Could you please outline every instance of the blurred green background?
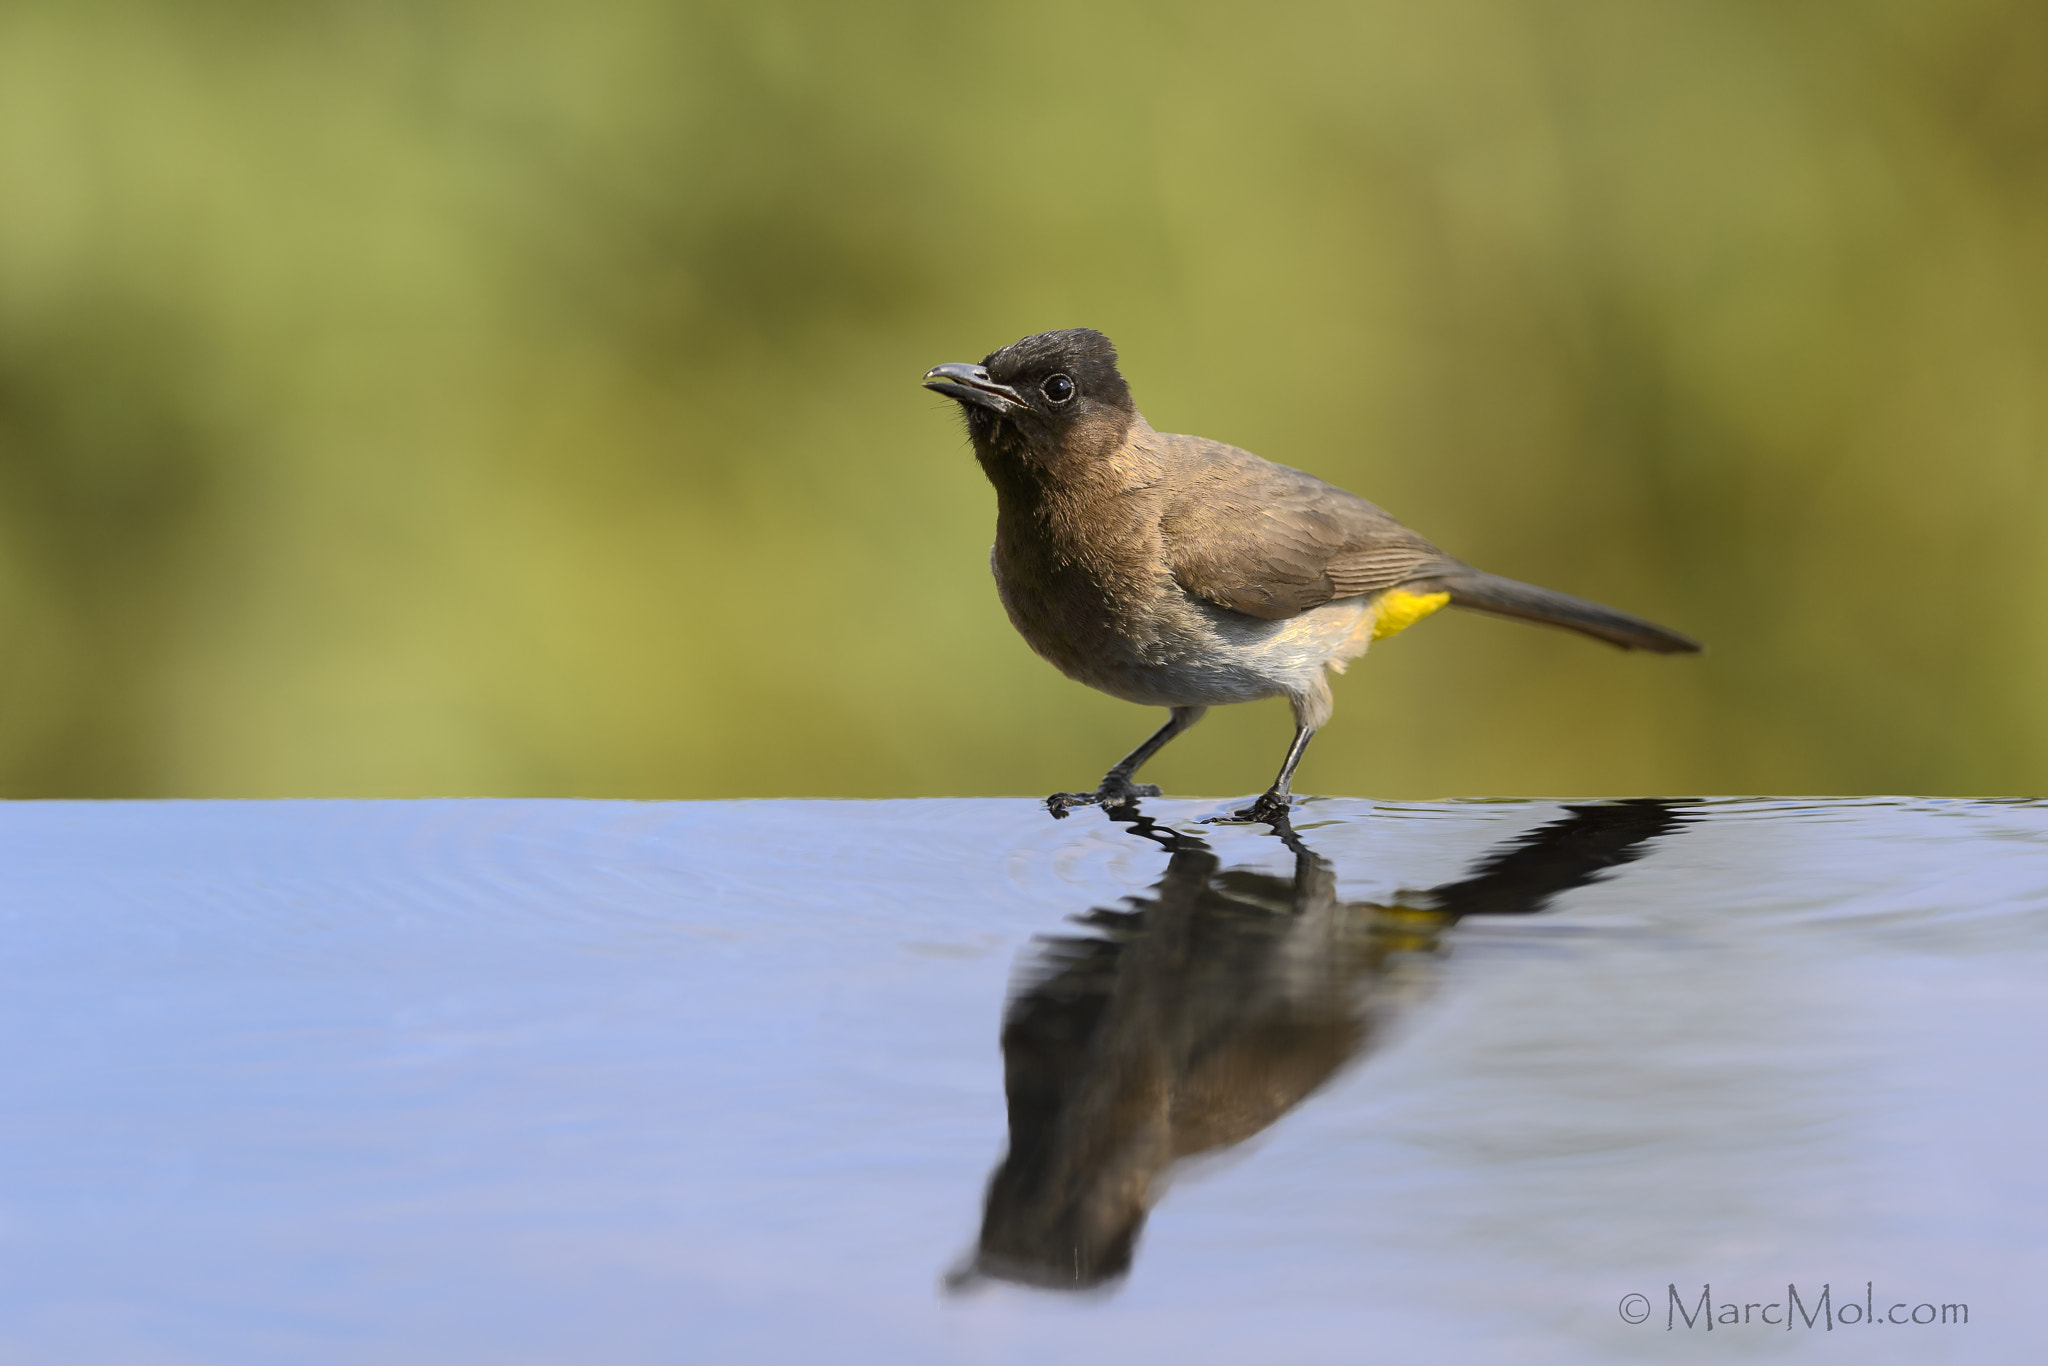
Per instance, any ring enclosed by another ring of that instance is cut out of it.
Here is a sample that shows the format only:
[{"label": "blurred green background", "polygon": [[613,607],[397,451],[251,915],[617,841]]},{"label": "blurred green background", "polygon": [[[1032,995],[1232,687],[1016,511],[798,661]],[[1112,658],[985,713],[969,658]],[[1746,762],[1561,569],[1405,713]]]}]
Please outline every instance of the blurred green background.
[{"label": "blurred green background", "polygon": [[[1107,330],[1153,424],[1229,440],[1357,490],[1481,566],[1638,610],[1708,641],[1703,660],[1645,658],[1510,623],[1445,613],[1358,663],[1297,787],[1369,795],[1814,791],[2042,792],[2048,780],[2048,14],[2039,0],[1161,4],[734,3],[6,0],[0,26],[0,789],[11,796],[550,794],[686,797],[1035,793],[1086,784],[1162,718],[1063,680],[1011,634],[985,568],[994,506],[949,403],[918,388],[921,371],[1053,326]],[[1289,736],[1283,703],[1219,711],[1147,772],[1175,792],[1250,793],[1267,783]]]}]

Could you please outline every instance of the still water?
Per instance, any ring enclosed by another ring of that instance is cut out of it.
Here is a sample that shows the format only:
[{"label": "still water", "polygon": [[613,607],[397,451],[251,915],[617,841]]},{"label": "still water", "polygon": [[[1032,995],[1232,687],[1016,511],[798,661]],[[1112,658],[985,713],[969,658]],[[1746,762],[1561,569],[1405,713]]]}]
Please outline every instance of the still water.
[{"label": "still water", "polygon": [[1201,825],[1215,803],[1148,802],[1145,819],[1050,818],[1033,802],[653,804],[551,802],[23,804],[0,807],[0,1361],[145,1363],[1359,1361],[2027,1360],[2047,1344],[2048,1206],[2041,1086],[2048,1017],[2048,804],[1916,800],[1386,804],[1310,801],[1287,839],[1264,828]]}]

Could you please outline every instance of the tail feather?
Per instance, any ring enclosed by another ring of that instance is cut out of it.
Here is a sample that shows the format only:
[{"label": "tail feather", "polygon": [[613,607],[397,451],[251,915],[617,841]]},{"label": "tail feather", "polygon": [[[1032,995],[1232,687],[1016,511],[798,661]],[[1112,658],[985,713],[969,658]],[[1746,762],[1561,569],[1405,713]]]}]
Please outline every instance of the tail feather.
[{"label": "tail feather", "polygon": [[[1626,649],[1642,649],[1657,653],[1692,653],[1702,650],[1699,642],[1655,624],[1587,600],[1478,571],[1438,576],[1430,581],[1431,589],[1450,592],[1452,606],[1571,629]],[[1413,592],[1424,585],[1406,585]]]}]

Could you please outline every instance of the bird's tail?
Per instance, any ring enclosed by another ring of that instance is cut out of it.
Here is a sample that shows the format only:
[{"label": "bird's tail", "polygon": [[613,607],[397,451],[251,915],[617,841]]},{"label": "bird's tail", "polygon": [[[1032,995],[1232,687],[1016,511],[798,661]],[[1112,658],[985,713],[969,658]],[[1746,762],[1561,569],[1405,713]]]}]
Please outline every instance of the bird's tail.
[{"label": "bird's tail", "polygon": [[1448,591],[1453,606],[1567,628],[1627,649],[1641,649],[1657,653],[1692,653],[1702,650],[1699,642],[1650,622],[1580,598],[1474,570],[1435,576],[1426,584],[1403,585],[1410,591]]}]

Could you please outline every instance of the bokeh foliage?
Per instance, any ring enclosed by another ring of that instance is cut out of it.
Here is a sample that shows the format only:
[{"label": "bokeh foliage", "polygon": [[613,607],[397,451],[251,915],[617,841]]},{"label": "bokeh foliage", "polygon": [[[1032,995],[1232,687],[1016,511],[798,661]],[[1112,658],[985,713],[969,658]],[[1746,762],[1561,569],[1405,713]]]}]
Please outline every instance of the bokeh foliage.
[{"label": "bokeh foliage", "polygon": [[[373,0],[7,0],[0,33],[0,793],[22,796],[569,794],[681,797],[1034,793],[1088,782],[1159,718],[1062,680],[1010,634],[985,571],[993,505],[948,403],[917,388],[920,372],[1055,325],[1104,328],[1155,425],[1225,438],[1357,489],[1480,565],[1646,612],[1709,641],[1704,660],[1646,659],[1507,623],[1442,615],[1358,663],[1301,777],[1302,790],[1393,795],[1767,790],[2041,792],[2048,779],[2048,9],[2035,0],[1603,0],[983,6],[919,3]],[[1282,705],[1219,712],[1155,765],[1169,790],[1237,793],[1264,785],[1286,742]]]}]

